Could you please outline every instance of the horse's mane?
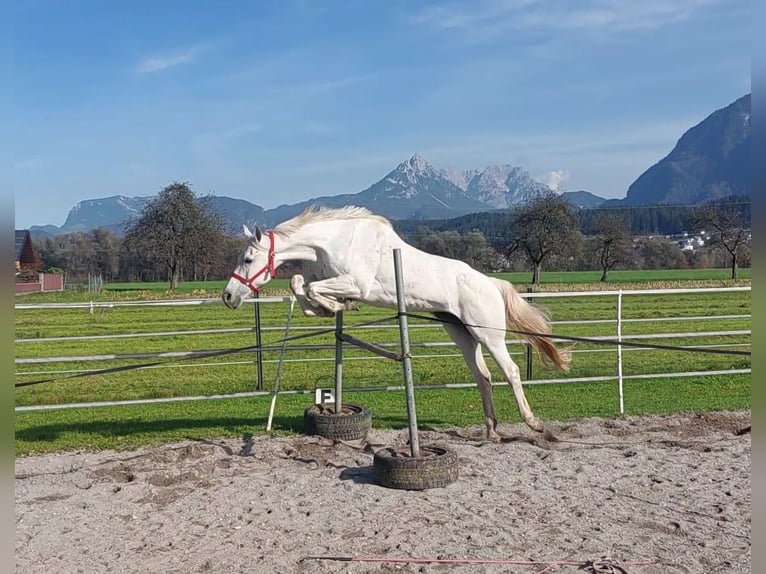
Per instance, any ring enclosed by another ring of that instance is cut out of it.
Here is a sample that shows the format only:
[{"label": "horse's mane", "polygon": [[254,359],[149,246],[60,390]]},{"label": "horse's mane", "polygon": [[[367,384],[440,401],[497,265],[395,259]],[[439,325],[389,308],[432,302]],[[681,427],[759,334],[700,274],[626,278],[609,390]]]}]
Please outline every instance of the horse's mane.
[{"label": "horse's mane", "polygon": [[313,205],[304,210],[300,215],[279,224],[274,228],[274,232],[283,236],[289,236],[300,228],[310,223],[351,219],[371,219],[376,220],[390,227],[391,223],[385,218],[372,212],[366,208],[355,206],[347,206],[339,208],[335,208],[317,207]]}]

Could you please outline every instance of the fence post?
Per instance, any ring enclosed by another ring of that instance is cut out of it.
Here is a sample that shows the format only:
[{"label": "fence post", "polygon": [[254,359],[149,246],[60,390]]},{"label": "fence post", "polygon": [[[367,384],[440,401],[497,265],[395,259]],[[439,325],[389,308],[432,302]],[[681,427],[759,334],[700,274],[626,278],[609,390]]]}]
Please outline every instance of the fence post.
[{"label": "fence post", "polygon": [[[532,346],[528,343],[525,344],[526,350],[526,380],[528,381],[532,380],[533,374],[533,365],[532,367],[533,355]],[[533,291],[532,287],[528,285],[527,289],[527,293],[532,293]],[[531,301],[532,297],[528,297],[526,301]]]},{"label": "fence post", "polygon": [[342,362],[343,342],[341,338],[343,331],[343,311],[336,311],[335,350],[335,402],[334,409],[336,414],[342,414]]},{"label": "fence post", "polygon": [[263,358],[261,349],[262,345],[261,320],[259,298],[259,293],[257,290],[254,294],[255,301],[254,306],[254,318],[255,324],[256,346],[257,385],[257,390],[261,392],[264,388],[263,377]]},{"label": "fence post", "polygon": [[408,331],[408,326],[401,265],[401,253],[400,248],[393,249],[398,316],[401,344],[403,371],[409,427],[411,454],[413,458],[419,458],[419,442],[416,412],[414,398],[414,390],[410,349]]},{"label": "fence post", "polygon": [[284,360],[284,356],[287,346],[287,341],[294,309],[295,297],[290,297],[290,306],[287,319],[280,351],[280,355],[275,378],[274,387],[267,423],[266,430],[270,432],[271,430],[276,401],[279,390],[282,369]]},{"label": "fence post", "polygon": [[622,289],[619,289],[617,299],[617,338],[618,342],[617,349],[617,358],[618,362],[617,366],[618,372],[618,392],[620,415],[624,414],[623,381],[622,349],[622,345],[620,343],[622,336]]}]

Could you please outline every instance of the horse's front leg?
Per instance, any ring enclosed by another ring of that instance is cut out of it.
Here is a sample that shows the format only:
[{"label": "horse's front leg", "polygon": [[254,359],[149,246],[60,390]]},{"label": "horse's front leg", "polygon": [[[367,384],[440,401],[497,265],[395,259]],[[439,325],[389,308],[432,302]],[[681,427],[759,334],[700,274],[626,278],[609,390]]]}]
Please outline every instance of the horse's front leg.
[{"label": "horse's front leg", "polygon": [[332,316],[332,312],[316,303],[308,299],[305,289],[305,280],[303,276],[298,273],[291,278],[290,288],[303,312],[307,316],[319,316],[323,317]]},{"label": "horse's front leg", "polygon": [[358,300],[362,294],[354,278],[350,275],[346,274],[309,283],[306,288],[306,294],[310,302],[315,303],[324,308],[332,313],[349,309],[354,308],[353,300]]}]

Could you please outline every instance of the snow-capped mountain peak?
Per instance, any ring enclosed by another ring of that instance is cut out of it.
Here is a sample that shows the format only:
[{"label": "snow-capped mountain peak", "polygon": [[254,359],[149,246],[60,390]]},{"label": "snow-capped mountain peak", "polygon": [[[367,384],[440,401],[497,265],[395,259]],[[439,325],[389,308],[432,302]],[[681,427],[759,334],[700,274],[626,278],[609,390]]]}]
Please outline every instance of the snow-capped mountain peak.
[{"label": "snow-capped mountain peak", "polygon": [[[523,168],[506,165],[489,166],[480,171],[475,169],[459,171],[449,168],[437,169],[417,153],[401,163],[378,181],[359,193],[315,198],[295,204],[279,206],[266,212],[259,206],[251,206],[258,211],[245,215],[245,201],[223,197],[219,198],[218,210],[234,228],[240,229],[242,221],[263,221],[273,225],[297,215],[311,204],[339,207],[345,205],[363,206],[392,219],[412,218],[419,219],[445,218],[459,215],[509,207],[541,191],[550,190],[546,186],[534,180]],[[68,232],[84,230],[105,226],[122,231],[127,221],[141,211],[151,198],[118,196],[107,197],[80,201],[71,211],[62,229]]]},{"label": "snow-capped mountain peak", "polygon": [[461,190],[466,191],[468,182],[476,175],[479,173],[478,170],[468,170],[460,172],[456,171],[449,167],[440,170],[440,174],[443,178],[452,183]]},{"label": "snow-capped mountain peak", "polygon": [[424,176],[427,177],[432,177],[437,174],[436,170],[419,154],[415,153],[412,157],[398,165],[395,172],[402,174],[409,181],[414,181],[415,178]]},{"label": "snow-capped mountain peak", "polygon": [[524,201],[538,194],[551,191],[548,186],[533,179],[523,168],[506,164],[486,166],[482,171],[474,170],[467,170],[455,178],[461,183],[455,184],[465,191],[468,196],[488,204],[495,208],[507,208]]}]

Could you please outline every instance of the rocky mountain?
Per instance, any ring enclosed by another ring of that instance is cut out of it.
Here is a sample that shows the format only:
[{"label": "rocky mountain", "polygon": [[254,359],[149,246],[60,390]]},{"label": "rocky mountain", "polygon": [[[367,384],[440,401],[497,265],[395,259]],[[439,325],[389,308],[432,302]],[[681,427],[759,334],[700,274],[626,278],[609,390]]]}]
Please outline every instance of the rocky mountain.
[{"label": "rocky mountain", "polygon": [[[64,224],[60,227],[52,225],[34,226],[30,228],[31,234],[36,237],[44,235],[53,236],[60,234],[88,231],[100,227],[104,227],[118,234],[122,234],[131,218],[138,216],[152,197],[146,196],[129,197],[118,195],[78,202],[70,211]],[[248,201],[221,196],[209,196],[204,199],[209,202],[212,209],[222,217],[227,232],[239,232],[243,223],[250,225],[264,221],[265,217],[263,208]]]},{"label": "rocky mountain", "polygon": [[590,192],[582,190],[577,191],[566,191],[561,194],[572,205],[577,208],[584,209],[591,209],[596,208],[605,203],[605,199]]},{"label": "rocky mountain", "polygon": [[[391,219],[446,219],[470,213],[507,209],[539,193],[550,191],[547,186],[533,179],[523,168],[506,165],[489,166],[481,170],[456,171],[436,168],[416,153],[371,186],[357,193],[320,197],[267,210],[246,200],[220,196],[212,196],[213,207],[223,216],[227,231],[238,231],[243,223],[272,226],[298,214],[310,205],[337,207],[352,204],[366,207]],[[670,153],[643,173],[628,189],[626,198],[605,200],[586,191],[563,192],[564,196],[575,206],[586,209],[600,206],[619,207],[653,204],[697,204],[734,195],[750,195],[751,183],[751,95],[747,94],[726,107],[716,111],[684,134]],[[70,212],[64,225],[60,228],[52,225],[33,226],[30,231],[35,235],[84,231],[103,226],[121,233],[130,217],[137,215],[150,197],[112,196],[79,202]]]},{"label": "rocky mountain", "polygon": [[377,182],[359,193],[315,198],[297,204],[280,206],[267,212],[267,218],[272,225],[298,214],[306,207],[311,204],[329,207],[339,207],[350,204],[366,207],[373,211],[391,219],[426,219],[455,216],[467,213],[492,209],[492,205],[471,195],[448,178],[442,170],[437,170],[418,154],[414,154],[411,158],[403,162]]},{"label": "rocky mountain", "polygon": [[252,228],[257,224],[261,224],[266,218],[264,209],[260,206],[243,199],[237,199],[224,196],[210,196],[206,199],[210,202],[213,211],[222,217],[224,225],[224,230],[228,233],[240,233],[242,229],[242,225],[245,224]]},{"label": "rocky mountain", "polygon": [[620,205],[671,204],[697,204],[729,196],[751,194],[751,95],[747,94],[729,105],[716,111],[683,134],[669,154],[644,172],[629,188],[625,200],[618,201]]},{"label": "rocky mountain", "polygon": [[[472,170],[457,174],[449,170],[435,168],[418,154],[414,154],[374,184],[358,193],[319,197],[293,204],[286,204],[267,210],[248,201],[222,196],[210,196],[211,206],[223,217],[227,231],[238,231],[243,223],[250,225],[255,222],[269,227],[297,215],[310,205],[339,207],[351,204],[366,207],[391,219],[433,219],[455,217],[469,213],[508,208],[538,193],[551,191],[548,187],[533,179],[523,168],[504,165],[487,167],[482,171]],[[135,197],[113,196],[79,202],[70,212],[65,224],[60,228],[53,226],[32,226],[31,231],[34,235],[47,234],[51,235],[87,230],[103,226],[121,234],[128,220],[139,213],[150,197]]]},{"label": "rocky mountain", "polygon": [[128,197],[119,195],[109,197],[80,201],[71,209],[63,226],[59,229],[58,233],[69,233],[79,231],[87,231],[102,226],[117,231],[121,231],[130,218],[139,215],[146,204],[150,201],[151,197]]},{"label": "rocky mountain", "polygon": [[462,188],[468,195],[499,209],[508,208],[524,202],[537,195],[551,191],[548,186],[535,180],[521,167],[506,165],[489,166],[480,172],[473,170],[464,173],[465,187]]}]

